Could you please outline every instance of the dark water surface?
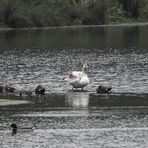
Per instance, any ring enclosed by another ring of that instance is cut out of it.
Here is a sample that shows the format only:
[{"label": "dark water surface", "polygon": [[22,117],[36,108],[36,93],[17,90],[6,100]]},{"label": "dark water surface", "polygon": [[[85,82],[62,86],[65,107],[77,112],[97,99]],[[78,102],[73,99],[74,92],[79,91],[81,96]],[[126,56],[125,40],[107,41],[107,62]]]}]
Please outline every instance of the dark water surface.
[{"label": "dark water surface", "polygon": [[[5,148],[36,147],[34,148],[63,147],[83,147],[87,148],[92,147],[112,148],[115,147],[146,148],[148,144],[148,96],[147,92],[148,88],[148,26],[118,26],[114,27],[110,26],[109,27],[87,28],[76,28],[45,30],[22,30],[0,31],[0,84],[6,84],[14,86],[18,90],[33,91],[38,84],[44,85],[47,90],[45,96],[35,96],[35,93],[30,97],[24,94],[21,99],[18,94],[0,94],[0,147]],[[71,86],[65,82],[66,75],[72,70],[81,70],[83,63],[89,63],[88,75],[90,79],[90,84],[86,87],[84,92],[71,92]],[[15,136],[11,136],[10,127],[10,123],[17,123],[19,127],[35,127],[34,131],[26,133],[19,133]],[[99,95],[95,93],[96,87],[101,84],[112,86],[112,93]],[[24,99],[27,103],[21,103]],[[15,100],[16,105],[11,102]]]}]

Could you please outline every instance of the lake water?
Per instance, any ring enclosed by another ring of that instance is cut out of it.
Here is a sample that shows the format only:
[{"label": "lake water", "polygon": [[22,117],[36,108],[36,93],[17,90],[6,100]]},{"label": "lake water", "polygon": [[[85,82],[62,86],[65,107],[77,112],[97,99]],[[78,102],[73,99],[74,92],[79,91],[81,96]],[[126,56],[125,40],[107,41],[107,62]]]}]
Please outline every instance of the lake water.
[{"label": "lake water", "polygon": [[[0,94],[0,147],[5,148],[36,147],[69,147],[94,147],[101,147],[105,148],[112,147],[125,147],[136,148],[147,147],[148,143],[148,96],[147,92],[148,88],[148,46],[147,42],[148,36],[148,25],[138,26],[113,26],[77,28],[39,30],[6,30],[0,31],[0,85],[6,84],[14,86],[18,90],[33,91],[38,84],[45,86],[47,93],[43,96],[37,96],[34,94],[31,96],[24,95],[20,98],[18,94]],[[69,72],[73,70],[81,70],[83,63],[89,63],[88,75],[90,79],[90,84],[86,87],[84,92],[72,92],[70,85],[64,81]],[[19,127],[35,127],[34,131],[27,133],[19,133],[12,137],[9,127],[11,123],[17,123]],[[99,84],[112,86],[112,93],[99,95],[95,91]],[[11,103],[14,99],[17,105]],[[26,102],[21,104],[21,100]],[[1,102],[5,100],[8,103]]]}]

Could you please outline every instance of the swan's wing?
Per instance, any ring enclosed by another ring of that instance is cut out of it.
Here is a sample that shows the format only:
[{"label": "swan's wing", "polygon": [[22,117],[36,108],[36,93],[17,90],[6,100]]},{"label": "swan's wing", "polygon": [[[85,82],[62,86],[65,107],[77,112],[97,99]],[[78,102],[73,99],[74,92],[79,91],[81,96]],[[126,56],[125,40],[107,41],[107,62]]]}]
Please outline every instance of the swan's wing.
[{"label": "swan's wing", "polygon": [[72,71],[74,72],[69,73],[68,77],[68,81],[71,83],[78,81],[80,81],[82,77],[82,74],[84,73],[77,71]]},{"label": "swan's wing", "polygon": [[74,76],[78,77],[84,73],[80,71],[72,71],[70,74]]}]

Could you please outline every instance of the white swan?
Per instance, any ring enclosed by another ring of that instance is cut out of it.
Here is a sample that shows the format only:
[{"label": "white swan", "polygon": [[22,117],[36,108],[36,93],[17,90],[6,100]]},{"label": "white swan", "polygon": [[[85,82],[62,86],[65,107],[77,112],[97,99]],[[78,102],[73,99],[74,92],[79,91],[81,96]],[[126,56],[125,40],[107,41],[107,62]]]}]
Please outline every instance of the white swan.
[{"label": "white swan", "polygon": [[67,82],[71,84],[73,88],[71,89],[76,88],[81,88],[83,91],[83,88],[89,84],[89,79],[86,73],[87,67],[88,69],[88,64],[85,63],[83,66],[82,71],[74,71],[70,72],[67,79],[65,80],[69,81]]}]

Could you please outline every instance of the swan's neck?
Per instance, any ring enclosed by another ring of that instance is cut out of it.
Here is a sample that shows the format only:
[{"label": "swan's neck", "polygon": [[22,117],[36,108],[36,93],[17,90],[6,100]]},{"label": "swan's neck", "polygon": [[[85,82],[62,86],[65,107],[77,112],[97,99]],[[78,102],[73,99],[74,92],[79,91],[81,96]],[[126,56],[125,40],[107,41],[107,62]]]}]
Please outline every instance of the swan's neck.
[{"label": "swan's neck", "polygon": [[83,66],[82,71],[85,75],[86,73],[86,68],[84,67]]}]

